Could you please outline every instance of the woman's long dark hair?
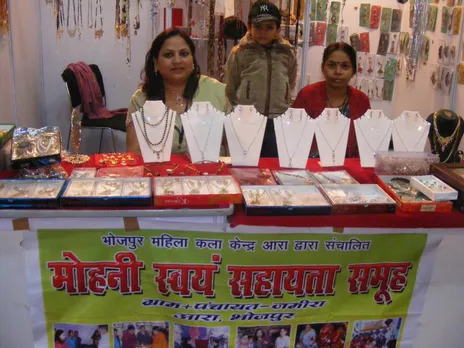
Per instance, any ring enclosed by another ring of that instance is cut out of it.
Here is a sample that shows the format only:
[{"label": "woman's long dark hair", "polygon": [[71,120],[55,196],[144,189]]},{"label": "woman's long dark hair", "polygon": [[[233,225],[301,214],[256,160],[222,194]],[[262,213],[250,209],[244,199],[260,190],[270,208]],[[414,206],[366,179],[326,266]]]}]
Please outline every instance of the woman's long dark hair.
[{"label": "woman's long dark hair", "polygon": [[55,342],[61,343],[63,342],[60,337],[64,332],[63,330],[59,329],[55,331],[55,335],[54,338]]},{"label": "woman's long dark hair", "polygon": [[158,73],[155,73],[155,64],[154,60],[158,58],[161,49],[166,40],[172,37],[178,36],[182,37],[189,47],[193,58],[194,69],[188,79],[182,96],[191,102],[198,88],[200,76],[200,69],[195,56],[195,47],[192,40],[187,33],[176,28],[171,28],[162,32],[155,38],[150,49],[146,54],[144,70],[141,73],[141,78],[143,81],[141,86],[147,100],[160,100],[165,101],[165,90],[162,76]]},{"label": "woman's long dark hair", "polygon": [[265,337],[264,331],[260,328],[259,328],[255,331],[253,339],[254,342],[258,341],[258,337],[257,335],[258,331],[261,331],[262,333],[262,339],[266,338]]}]

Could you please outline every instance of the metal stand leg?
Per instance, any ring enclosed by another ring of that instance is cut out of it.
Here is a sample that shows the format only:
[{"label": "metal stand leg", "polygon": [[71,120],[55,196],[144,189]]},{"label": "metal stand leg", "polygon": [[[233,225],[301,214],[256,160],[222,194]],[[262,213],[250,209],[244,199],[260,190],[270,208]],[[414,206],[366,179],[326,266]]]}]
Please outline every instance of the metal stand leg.
[{"label": "metal stand leg", "polygon": [[101,129],[101,134],[99,148],[99,153],[101,153],[101,151],[103,136],[104,128]]},{"label": "metal stand leg", "polygon": [[113,152],[116,153],[117,151],[116,152],[115,140],[114,133],[113,129],[110,128],[111,135],[112,139],[113,147]]},{"label": "metal stand leg", "polygon": [[69,151],[69,147],[71,135],[72,124],[72,120],[69,127],[68,139],[67,140],[67,145],[66,150]]}]

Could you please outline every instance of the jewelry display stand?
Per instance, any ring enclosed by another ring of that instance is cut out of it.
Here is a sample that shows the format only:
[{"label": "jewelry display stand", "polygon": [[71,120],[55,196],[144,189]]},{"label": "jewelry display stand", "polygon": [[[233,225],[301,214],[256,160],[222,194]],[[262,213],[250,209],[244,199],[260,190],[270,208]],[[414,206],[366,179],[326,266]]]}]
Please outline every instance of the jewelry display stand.
[{"label": "jewelry display stand", "polygon": [[170,161],[172,148],[176,113],[166,107],[162,101],[147,101],[140,110],[132,114],[135,129],[141,152],[145,163],[153,163],[166,162]]},{"label": "jewelry display stand", "polygon": [[393,139],[394,151],[419,152],[423,152],[425,148],[426,143],[430,127],[430,123],[429,123],[423,119],[419,112],[408,111],[404,111],[401,115],[393,121],[393,133],[392,131]]},{"label": "jewelry display stand", "polygon": [[217,110],[208,102],[194,102],[188,112],[181,115],[182,122],[188,145],[190,157],[193,163],[204,161],[211,161],[215,162],[219,160],[220,151],[225,117],[224,113]]},{"label": "jewelry display stand", "polygon": [[316,120],[315,134],[320,157],[320,163],[322,167],[327,167],[344,166],[350,123],[351,121],[340,113],[339,109],[333,108],[326,108]]},{"label": "jewelry display stand", "polygon": [[464,133],[464,123],[459,115],[450,110],[442,109],[428,116],[427,120],[432,126],[430,129],[428,136],[431,146],[431,152],[440,156],[440,162],[449,163],[457,163],[461,162],[461,152],[459,151],[460,143]]},{"label": "jewelry display stand", "polygon": [[314,135],[315,129],[315,121],[308,116],[304,109],[297,109],[289,108],[283,116],[278,117],[273,120],[277,143],[280,168],[298,168],[302,169],[306,167],[307,161]]},{"label": "jewelry display stand", "polygon": [[362,167],[375,167],[375,154],[379,151],[388,151],[389,146],[392,133],[392,121],[385,116],[382,110],[373,110],[369,109],[361,118],[354,120],[354,125],[359,152],[361,164]]},{"label": "jewelry display stand", "polygon": [[233,165],[250,166],[257,166],[260,158],[260,154],[264,135],[267,118],[263,116],[256,110],[254,106],[250,106],[238,105],[232,113],[226,117],[224,124],[230,153]]}]

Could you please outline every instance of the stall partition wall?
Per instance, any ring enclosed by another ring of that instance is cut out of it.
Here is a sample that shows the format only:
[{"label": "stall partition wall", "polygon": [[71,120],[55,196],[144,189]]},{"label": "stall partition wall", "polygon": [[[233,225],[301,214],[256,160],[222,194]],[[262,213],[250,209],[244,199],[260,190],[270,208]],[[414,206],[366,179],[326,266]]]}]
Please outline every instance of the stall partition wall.
[{"label": "stall partition wall", "polygon": [[16,124],[16,118],[14,97],[15,97],[14,91],[13,76],[11,66],[11,51],[10,46],[11,42],[9,34],[0,35],[0,104],[1,108],[0,113],[0,123],[5,123]]},{"label": "stall partition wall", "polygon": [[[38,127],[45,125],[45,116],[43,86],[41,34],[40,30],[39,1],[33,0],[22,0],[18,1],[9,1],[10,26],[11,52],[4,53],[5,46],[2,45],[0,55],[1,63],[1,88],[0,92],[2,104],[1,118],[0,122],[14,122],[21,126]],[[4,57],[8,54],[12,59]],[[8,111],[3,108],[5,104]]]}]

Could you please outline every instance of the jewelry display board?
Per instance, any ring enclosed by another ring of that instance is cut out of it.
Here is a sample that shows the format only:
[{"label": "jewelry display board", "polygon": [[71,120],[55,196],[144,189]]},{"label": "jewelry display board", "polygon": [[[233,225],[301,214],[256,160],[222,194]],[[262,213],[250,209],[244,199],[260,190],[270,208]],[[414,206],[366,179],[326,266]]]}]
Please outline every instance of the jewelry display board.
[{"label": "jewelry display board", "polygon": [[182,122],[186,137],[190,156],[193,163],[204,161],[211,161],[215,162],[219,160],[220,151],[225,117],[224,113],[217,110],[208,102],[195,102],[187,112],[181,115]]},{"label": "jewelry display board", "polygon": [[256,110],[254,106],[250,106],[238,105],[232,113],[226,117],[224,124],[231,158],[233,165],[250,166],[257,166],[260,158],[260,154],[263,141],[267,118],[263,116]]},{"label": "jewelry display board", "polygon": [[388,151],[392,132],[392,121],[385,116],[382,110],[373,110],[369,109],[361,118],[354,120],[354,125],[360,158],[362,168],[363,167],[375,167],[375,154],[379,151]]},{"label": "jewelry display board", "polygon": [[430,127],[430,123],[429,123],[423,119],[419,112],[408,111],[404,111],[400,116],[393,121],[393,129],[392,133],[393,139],[394,151],[420,152],[424,151]]},{"label": "jewelry display board", "polygon": [[344,164],[348,138],[349,132],[350,120],[341,114],[338,108],[326,108],[316,120],[315,132],[320,158],[321,167],[343,166]]},{"label": "jewelry display board", "polygon": [[137,137],[142,155],[145,163],[164,162],[170,161],[172,148],[176,113],[166,107],[162,101],[147,101],[140,110],[132,114]]},{"label": "jewelry display board", "polygon": [[315,121],[309,117],[304,109],[296,109],[290,108],[282,116],[273,119],[278,151],[279,163],[281,168],[297,168],[302,169],[306,167],[306,165],[314,135],[315,129]]}]

